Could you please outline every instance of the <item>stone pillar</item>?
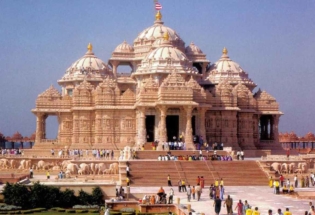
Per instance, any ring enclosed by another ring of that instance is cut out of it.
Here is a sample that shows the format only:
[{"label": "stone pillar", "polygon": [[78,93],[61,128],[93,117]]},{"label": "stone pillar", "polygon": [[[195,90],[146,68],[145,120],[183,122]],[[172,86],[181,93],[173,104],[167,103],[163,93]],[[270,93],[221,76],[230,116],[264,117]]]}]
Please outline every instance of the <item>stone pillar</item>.
[{"label": "stone pillar", "polygon": [[145,144],[146,142],[146,135],[145,118],[146,118],[145,113],[146,109],[143,107],[139,107],[137,108],[138,112],[138,118],[139,116],[138,123],[139,123],[138,128],[138,137],[137,142],[138,146],[141,146]]},{"label": "stone pillar", "polygon": [[204,80],[206,77],[206,71],[207,63],[204,62],[202,65],[202,76]]},{"label": "stone pillar", "polygon": [[36,116],[36,137],[35,142],[39,143],[43,136],[43,114],[39,113],[37,113]]},{"label": "stone pillar", "polygon": [[113,61],[111,62],[113,69],[113,73],[116,78],[117,78],[117,70],[119,63],[118,61]]},{"label": "stone pillar", "polygon": [[166,122],[167,107],[166,106],[162,106],[160,107],[159,108],[160,112],[160,116],[159,133],[159,142],[162,143],[166,142],[167,141],[167,137]]},{"label": "stone pillar", "polygon": [[273,129],[274,143],[278,143],[279,141],[279,133],[278,128],[280,115],[274,115],[273,118]]},{"label": "stone pillar", "polygon": [[270,140],[274,140],[274,133],[273,129],[274,125],[274,120],[272,115],[270,121],[269,119],[270,125]]},{"label": "stone pillar", "polygon": [[194,149],[193,143],[192,126],[192,113],[193,107],[191,106],[186,106],[184,108],[186,112],[186,122],[185,139],[186,149]]},{"label": "stone pillar", "polygon": [[204,141],[206,142],[207,141],[206,138],[205,120],[205,118],[206,108],[198,108],[199,114],[199,132],[200,136],[202,136]]}]

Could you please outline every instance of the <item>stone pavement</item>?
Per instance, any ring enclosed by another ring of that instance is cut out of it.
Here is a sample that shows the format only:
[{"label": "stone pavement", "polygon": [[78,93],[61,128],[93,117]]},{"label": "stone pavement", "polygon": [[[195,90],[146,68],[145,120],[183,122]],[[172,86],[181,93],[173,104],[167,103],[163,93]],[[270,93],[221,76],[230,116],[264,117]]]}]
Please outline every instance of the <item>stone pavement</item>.
[{"label": "stone pavement", "polygon": [[[272,209],[274,215],[279,207],[283,212],[287,208],[289,208],[293,215],[302,215],[306,210],[310,210],[308,205],[311,200],[304,199],[297,199],[296,197],[292,197],[288,195],[277,195],[273,194],[273,189],[266,186],[225,186],[225,196],[230,195],[233,199],[233,209],[235,215],[238,211],[234,211],[235,206],[240,199],[244,202],[246,199],[253,208],[258,207],[262,215],[267,214],[268,210]],[[210,200],[209,195],[209,187],[205,187],[201,196],[201,200],[199,201],[193,200],[190,202],[191,206],[196,212],[205,213],[205,215],[215,215],[213,204],[213,200]],[[159,187],[131,187],[131,193],[157,193]],[[178,193],[178,187],[172,186],[175,192],[174,201],[176,204],[176,198],[180,197],[180,204],[184,205],[188,204],[187,197],[185,193]],[[302,190],[305,191],[314,191],[315,189],[314,187],[310,188],[297,188],[296,191]],[[219,214],[227,215],[226,208],[222,206],[221,213]],[[168,193],[170,189],[169,187],[163,187],[166,193]]]}]

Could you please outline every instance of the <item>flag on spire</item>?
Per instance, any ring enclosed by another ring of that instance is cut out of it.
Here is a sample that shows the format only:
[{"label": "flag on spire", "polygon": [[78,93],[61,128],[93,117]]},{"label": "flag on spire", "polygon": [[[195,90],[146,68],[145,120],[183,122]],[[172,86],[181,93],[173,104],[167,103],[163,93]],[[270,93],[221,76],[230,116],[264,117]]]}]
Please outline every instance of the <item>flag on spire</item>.
[{"label": "flag on spire", "polygon": [[162,9],[162,5],[158,2],[155,2],[155,9],[157,10],[161,10]]}]

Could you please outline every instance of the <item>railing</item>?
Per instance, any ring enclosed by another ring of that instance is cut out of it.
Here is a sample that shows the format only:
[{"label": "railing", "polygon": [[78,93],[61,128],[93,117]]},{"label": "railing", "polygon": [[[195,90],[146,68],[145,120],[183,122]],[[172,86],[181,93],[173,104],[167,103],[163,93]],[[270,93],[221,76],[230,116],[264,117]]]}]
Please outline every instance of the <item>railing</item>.
[{"label": "railing", "polygon": [[39,142],[44,143],[58,143],[58,139],[41,139],[41,141]]}]

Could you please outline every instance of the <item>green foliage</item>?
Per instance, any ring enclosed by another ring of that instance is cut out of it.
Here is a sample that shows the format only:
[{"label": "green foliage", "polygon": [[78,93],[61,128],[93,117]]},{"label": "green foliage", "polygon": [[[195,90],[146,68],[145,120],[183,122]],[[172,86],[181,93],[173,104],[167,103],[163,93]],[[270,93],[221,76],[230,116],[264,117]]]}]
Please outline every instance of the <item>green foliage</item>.
[{"label": "green foliage", "polygon": [[79,192],[78,200],[79,204],[86,205],[91,204],[92,200],[92,196],[90,195],[86,192],[81,189]]},{"label": "green foliage", "polygon": [[20,206],[23,208],[27,208],[29,204],[29,200],[30,192],[26,186],[25,185],[17,184],[12,184],[6,183],[6,185],[3,191],[4,198],[4,202],[7,204],[13,205]]},{"label": "green foliage", "polygon": [[99,205],[103,203],[103,193],[100,187],[98,186],[94,188],[93,187],[92,194],[92,202],[90,203],[97,205]]},{"label": "green foliage", "polygon": [[41,207],[48,208],[59,206],[59,202],[60,192],[59,188],[58,188],[51,186],[47,186],[43,185],[38,182],[36,183],[35,183],[31,190],[30,203],[30,207],[33,208]]},{"label": "green foliage", "polygon": [[75,195],[73,190],[67,189],[66,190],[60,193],[59,201],[59,205],[58,206],[66,208],[69,208],[76,204],[78,200],[77,201],[77,197]]},{"label": "green foliage", "polygon": [[76,213],[88,213],[88,210],[76,210]]}]

